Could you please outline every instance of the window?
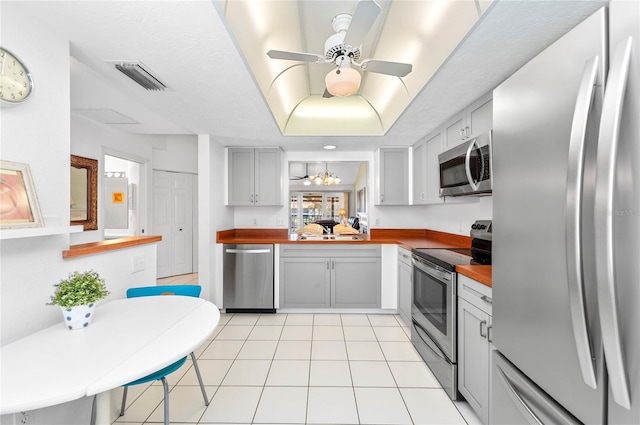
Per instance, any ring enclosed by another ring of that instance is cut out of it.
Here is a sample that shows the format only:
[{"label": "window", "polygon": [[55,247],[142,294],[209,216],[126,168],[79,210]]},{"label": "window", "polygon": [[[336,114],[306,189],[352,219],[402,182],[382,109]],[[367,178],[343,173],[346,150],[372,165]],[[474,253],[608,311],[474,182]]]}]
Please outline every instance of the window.
[{"label": "window", "polygon": [[348,216],[348,192],[292,192],[290,199],[290,232],[293,233],[308,224],[313,223],[321,219],[332,219],[339,223],[340,220],[339,212],[343,207],[347,212]]}]

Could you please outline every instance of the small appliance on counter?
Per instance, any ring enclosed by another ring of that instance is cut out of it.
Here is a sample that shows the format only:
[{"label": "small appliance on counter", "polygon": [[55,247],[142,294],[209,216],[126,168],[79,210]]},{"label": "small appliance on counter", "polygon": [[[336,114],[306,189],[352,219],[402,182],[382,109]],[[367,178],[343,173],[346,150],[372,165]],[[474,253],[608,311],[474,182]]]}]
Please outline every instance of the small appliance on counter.
[{"label": "small appliance on counter", "polygon": [[444,390],[453,401],[458,398],[457,379],[457,276],[455,265],[491,265],[491,252],[492,224],[490,220],[478,220],[471,226],[472,248],[443,248],[439,249],[417,248],[412,250],[413,276],[413,295],[411,341],[436,377]]},{"label": "small appliance on counter", "polygon": [[473,260],[477,263],[485,265],[491,265],[492,229],[492,220],[477,220],[471,227],[470,235],[472,239],[471,252]]}]

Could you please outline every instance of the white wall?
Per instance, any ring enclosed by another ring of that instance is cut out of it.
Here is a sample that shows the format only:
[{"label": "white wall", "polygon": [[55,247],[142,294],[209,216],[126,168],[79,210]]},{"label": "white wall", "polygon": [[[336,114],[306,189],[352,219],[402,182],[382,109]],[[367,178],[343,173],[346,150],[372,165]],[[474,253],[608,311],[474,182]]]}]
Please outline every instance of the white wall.
[{"label": "white wall", "polygon": [[200,232],[198,249],[199,253],[199,282],[203,287],[203,297],[208,299],[218,306],[222,306],[222,247],[216,243],[216,231],[234,228],[233,207],[225,207],[225,151],[223,146],[219,144],[208,135],[198,135],[198,164],[200,171],[198,175],[198,204],[199,228]]},{"label": "white wall", "polygon": [[474,221],[480,219],[492,219],[492,196],[478,198],[472,197],[461,198],[441,204],[404,206],[374,206],[370,215],[369,222],[370,228],[414,228],[427,229],[469,236],[470,228]]},{"label": "white wall", "polygon": [[[39,203],[47,226],[64,226],[69,224],[69,201],[71,137],[69,44],[62,31],[51,31],[14,6],[19,3],[3,2],[0,18],[0,35],[2,46],[11,50],[26,63],[35,80],[35,89],[30,99],[24,104],[0,109],[0,121],[1,159],[30,164]],[[46,305],[53,291],[53,286],[72,271],[94,269],[104,277],[111,294],[108,299],[124,297],[125,286],[154,284],[155,278],[155,244],[104,254],[88,256],[72,260],[63,260],[62,251],[69,248],[71,237],[66,234],[60,235],[2,240],[0,247],[0,345],[4,345],[46,327],[57,324],[63,325],[59,308]],[[34,412],[30,420],[31,425],[88,423],[88,400],[80,401]],[[100,157],[99,142],[93,143],[93,137],[100,133],[79,123],[74,128],[79,139],[72,153],[92,158]],[[148,267],[142,272],[131,274],[131,255],[142,255]],[[0,423],[13,423],[13,415],[0,416]],[[111,137],[104,132],[104,139]],[[147,156],[151,159],[151,147]]]},{"label": "white wall", "polygon": [[158,170],[198,174],[198,138],[194,135],[185,135],[183,136],[173,135],[164,136],[162,143],[155,143],[153,151],[153,169]]},{"label": "white wall", "polygon": [[[149,176],[153,145],[162,142],[162,138],[158,136],[147,136],[129,135],[105,125],[93,121],[81,116],[72,114],[71,121],[70,149],[72,154],[98,160],[98,229],[94,231],[88,231],[71,235],[71,244],[78,244],[99,241],[104,239],[104,209],[102,205],[104,198],[104,190],[102,182],[105,169],[104,160],[105,153],[119,157],[134,160],[142,164],[138,188],[142,189],[149,184],[150,180]],[[138,225],[141,230],[149,227],[150,223],[148,204],[150,199],[148,196],[143,202],[139,202]]]}]

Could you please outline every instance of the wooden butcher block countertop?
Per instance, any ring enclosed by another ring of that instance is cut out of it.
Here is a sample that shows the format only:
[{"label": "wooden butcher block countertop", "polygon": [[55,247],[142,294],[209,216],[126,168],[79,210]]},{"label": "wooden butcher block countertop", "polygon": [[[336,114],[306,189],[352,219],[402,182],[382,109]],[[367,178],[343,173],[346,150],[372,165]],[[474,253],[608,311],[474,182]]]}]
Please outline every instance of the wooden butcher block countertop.
[{"label": "wooden butcher block countertop", "polygon": [[[358,240],[301,240],[298,235],[289,235],[288,229],[233,229],[216,232],[216,242],[226,244],[357,244],[396,244],[403,248],[410,250],[414,248],[467,248],[471,246],[471,237],[453,234],[426,229],[371,229],[369,234],[360,234]],[[470,265],[468,266],[457,266],[455,271],[491,287],[491,266]]]},{"label": "wooden butcher block countertop", "polygon": [[492,265],[461,265],[456,266],[456,272],[457,272],[479,282],[487,286],[492,287]]}]

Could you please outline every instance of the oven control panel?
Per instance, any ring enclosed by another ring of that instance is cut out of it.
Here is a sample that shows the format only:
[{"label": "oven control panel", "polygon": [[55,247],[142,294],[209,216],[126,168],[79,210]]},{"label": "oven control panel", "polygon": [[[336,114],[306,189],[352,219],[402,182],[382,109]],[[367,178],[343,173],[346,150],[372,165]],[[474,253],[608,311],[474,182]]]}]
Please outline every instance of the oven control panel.
[{"label": "oven control panel", "polygon": [[492,239],[492,220],[477,220],[471,227],[470,235],[472,239],[479,239],[491,241]]}]

